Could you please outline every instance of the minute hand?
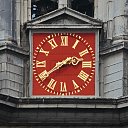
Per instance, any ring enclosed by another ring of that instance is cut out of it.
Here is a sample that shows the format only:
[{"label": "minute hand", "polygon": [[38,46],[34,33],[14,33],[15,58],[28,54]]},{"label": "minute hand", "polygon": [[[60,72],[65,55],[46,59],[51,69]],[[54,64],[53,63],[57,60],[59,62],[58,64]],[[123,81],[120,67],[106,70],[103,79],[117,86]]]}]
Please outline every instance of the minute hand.
[{"label": "minute hand", "polygon": [[75,66],[76,65],[81,61],[84,60],[82,58],[78,58],[74,56],[72,57],[68,57],[64,60],[60,62],[57,62],[55,66],[50,70],[47,72],[46,70],[43,75],[42,81],[46,79],[51,73],[57,70],[63,66],[64,65],[71,64]]},{"label": "minute hand", "polygon": [[71,57],[67,57],[66,59],[60,62],[57,62],[55,66],[49,71],[48,70],[48,75],[62,67],[62,66],[67,64],[71,64],[72,58]]}]

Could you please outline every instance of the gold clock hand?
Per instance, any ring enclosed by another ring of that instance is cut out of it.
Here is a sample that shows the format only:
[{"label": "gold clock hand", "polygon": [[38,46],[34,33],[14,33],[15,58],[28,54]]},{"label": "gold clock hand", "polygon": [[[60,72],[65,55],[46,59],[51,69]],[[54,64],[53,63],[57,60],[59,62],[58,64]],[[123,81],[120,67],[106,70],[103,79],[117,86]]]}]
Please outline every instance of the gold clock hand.
[{"label": "gold clock hand", "polygon": [[71,64],[72,62],[72,65],[76,65],[81,61],[83,61],[83,58],[78,58],[74,56],[72,58]]},{"label": "gold clock hand", "polygon": [[72,58],[71,57],[67,57],[66,59],[60,62],[57,62],[55,66],[50,70],[47,72],[45,69],[45,72],[43,74],[42,81],[46,79],[51,73],[57,70],[62,67],[62,66],[67,64],[71,64],[72,60]]},{"label": "gold clock hand", "polygon": [[68,57],[64,60],[60,62],[57,62],[55,66],[50,70],[47,72],[45,69],[45,73],[43,75],[43,79],[41,80],[44,80],[53,72],[57,70],[63,66],[64,65],[70,64],[75,65],[76,65],[81,61],[83,61],[83,58],[78,58],[74,56],[72,57]]},{"label": "gold clock hand", "polygon": [[60,62],[57,62],[55,66],[56,67],[54,67],[47,73],[50,74],[56,70],[57,70],[64,65],[68,64],[72,64],[71,63],[72,58],[71,57],[67,57],[66,59]]}]

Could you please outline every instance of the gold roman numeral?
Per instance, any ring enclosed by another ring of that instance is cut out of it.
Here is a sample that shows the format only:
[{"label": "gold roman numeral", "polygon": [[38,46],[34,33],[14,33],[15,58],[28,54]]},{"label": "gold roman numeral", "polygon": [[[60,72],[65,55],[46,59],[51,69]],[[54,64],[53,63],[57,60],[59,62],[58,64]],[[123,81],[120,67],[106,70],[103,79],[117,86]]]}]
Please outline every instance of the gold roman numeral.
[{"label": "gold roman numeral", "polygon": [[45,70],[39,74],[39,77],[42,81],[46,79],[48,75],[48,72]]},{"label": "gold roman numeral", "polygon": [[49,53],[49,51],[46,51],[41,48],[39,51],[40,53],[44,53],[47,57]]},{"label": "gold roman numeral", "polygon": [[52,39],[48,41],[51,46],[52,49],[56,48],[58,46],[53,37]]},{"label": "gold roman numeral", "polygon": [[81,57],[88,53],[89,53],[88,49],[83,50],[85,51],[79,52],[79,54]]},{"label": "gold roman numeral", "polygon": [[64,82],[60,82],[60,92],[67,92],[67,90],[66,83]]},{"label": "gold roman numeral", "polygon": [[76,41],[72,47],[74,49],[75,49],[79,42],[79,40],[76,40]]},{"label": "gold roman numeral", "polygon": [[36,67],[46,67],[46,61],[36,61]]},{"label": "gold roman numeral", "polygon": [[74,86],[74,90],[75,89],[79,88],[78,84],[73,80],[72,81]]},{"label": "gold roman numeral", "polygon": [[57,81],[56,81],[53,79],[51,79],[47,86],[49,88],[53,90],[54,90],[56,85]]},{"label": "gold roman numeral", "polygon": [[92,66],[92,62],[90,61],[83,61],[82,64],[82,68],[91,68]]},{"label": "gold roman numeral", "polygon": [[62,39],[61,46],[68,46],[68,36],[61,36],[61,41]]},{"label": "gold roman numeral", "polygon": [[79,77],[81,80],[86,81],[89,76],[89,75],[82,70],[81,71],[77,77]]}]

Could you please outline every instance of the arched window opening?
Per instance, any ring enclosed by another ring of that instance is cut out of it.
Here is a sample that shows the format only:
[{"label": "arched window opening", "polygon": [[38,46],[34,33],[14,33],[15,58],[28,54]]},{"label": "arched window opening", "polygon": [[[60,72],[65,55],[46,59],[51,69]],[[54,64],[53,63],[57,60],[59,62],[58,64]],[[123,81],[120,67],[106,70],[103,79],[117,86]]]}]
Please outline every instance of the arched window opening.
[{"label": "arched window opening", "polygon": [[81,0],[72,0],[71,4],[71,8],[77,11],[92,17],[94,17],[94,0],[83,0],[85,1]]},{"label": "arched window opening", "polygon": [[63,1],[61,0],[32,0],[32,19],[37,17],[41,15],[43,15],[54,10],[58,9],[60,6],[60,5],[57,4],[61,4],[62,7],[63,3],[65,5],[66,2],[67,4],[66,6],[70,8],[72,8],[72,9],[87,15],[93,17],[94,17],[94,0],[66,0],[68,1],[64,0]]},{"label": "arched window opening", "polygon": [[37,17],[41,15],[43,15],[58,8],[58,5],[57,0],[32,0],[32,19]]}]

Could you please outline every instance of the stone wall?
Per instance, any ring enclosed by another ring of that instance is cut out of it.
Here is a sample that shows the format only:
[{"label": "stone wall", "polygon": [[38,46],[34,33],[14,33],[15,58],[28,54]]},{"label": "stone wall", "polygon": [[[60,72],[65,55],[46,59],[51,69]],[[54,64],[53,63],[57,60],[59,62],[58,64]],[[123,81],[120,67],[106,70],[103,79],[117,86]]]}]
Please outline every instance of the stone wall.
[{"label": "stone wall", "polygon": [[13,0],[0,0],[0,4],[1,2],[0,7],[0,41],[7,40],[13,40],[11,39],[15,40],[16,39],[15,35],[16,37],[15,32],[16,32],[15,29],[16,29],[15,22],[15,15],[16,17],[15,12],[16,12],[15,9],[15,1]]},{"label": "stone wall", "polygon": [[103,66],[104,64],[102,71],[103,69],[103,79],[104,83],[102,84],[104,84],[103,89],[104,87],[104,97],[110,97],[114,98],[119,97],[123,95],[123,85],[122,87],[123,83],[123,53],[121,52],[117,53],[115,53],[108,55],[105,56],[103,62],[104,60]]},{"label": "stone wall", "polygon": [[10,44],[1,44],[0,47],[0,94],[5,94],[11,96],[19,97],[23,96],[23,90],[25,82],[24,79],[25,75],[24,70],[24,65],[26,58],[25,56],[26,52],[21,49],[20,50],[17,46]]},{"label": "stone wall", "polygon": [[102,128],[127,128],[128,126],[128,108],[126,105],[128,102],[128,98],[123,98],[119,100],[115,99],[105,99],[101,98],[91,99],[75,99],[57,98],[59,99],[53,98],[43,98],[45,99],[37,98],[20,98],[20,99],[2,95],[0,95],[1,100],[0,101],[0,128],[43,128],[41,127],[50,128]]},{"label": "stone wall", "polygon": [[[104,23],[103,28],[103,35],[100,44],[100,58],[101,62],[100,67],[100,81],[101,95],[104,97],[117,97],[126,96],[127,94],[127,80],[128,76],[126,72],[127,72],[127,59],[125,58],[128,58],[127,52],[127,48],[125,48],[125,47],[128,42],[128,33],[127,29],[128,23],[128,17],[127,19],[128,14],[128,10],[127,5],[128,7],[128,1],[126,0],[103,0],[102,2],[99,0],[94,2],[96,7],[95,12],[95,18],[101,19],[103,22]],[[120,48],[120,52],[119,50]]]}]

